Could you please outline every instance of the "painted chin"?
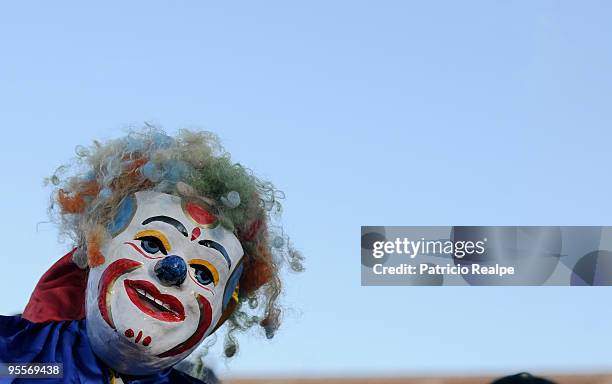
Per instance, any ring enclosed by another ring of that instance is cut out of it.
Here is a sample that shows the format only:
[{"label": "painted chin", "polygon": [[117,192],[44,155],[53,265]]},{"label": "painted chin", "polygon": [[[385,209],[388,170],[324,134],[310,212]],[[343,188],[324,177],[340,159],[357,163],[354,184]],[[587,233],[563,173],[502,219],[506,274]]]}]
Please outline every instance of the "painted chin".
[{"label": "painted chin", "polygon": [[158,320],[165,322],[180,322],[185,320],[185,311],[181,301],[174,296],[167,294],[162,294],[153,283],[143,280],[129,280],[127,279],[123,281],[125,289],[129,298],[134,305],[144,313]]},{"label": "painted chin", "polygon": [[[203,339],[211,325],[212,317],[212,309],[210,303],[202,295],[196,294],[195,298],[199,305],[200,313],[197,327],[190,337],[166,351],[156,355],[157,358],[170,358],[184,353],[190,350],[198,344]],[[124,335],[127,339],[136,344],[142,344],[143,347],[148,347],[153,342],[154,338],[146,334],[146,329],[134,331],[131,327],[124,332]],[[139,285],[134,284],[141,281],[126,281],[126,290],[133,289],[140,290]],[[132,293],[132,295],[141,293],[136,293]]]}]

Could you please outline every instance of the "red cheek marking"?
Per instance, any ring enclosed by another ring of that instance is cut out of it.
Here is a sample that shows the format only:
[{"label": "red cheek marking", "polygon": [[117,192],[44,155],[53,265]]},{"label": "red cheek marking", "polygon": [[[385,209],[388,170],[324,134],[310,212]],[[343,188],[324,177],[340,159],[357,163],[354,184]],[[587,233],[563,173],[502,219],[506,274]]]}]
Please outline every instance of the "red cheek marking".
[{"label": "red cheek marking", "polygon": [[98,305],[101,316],[111,328],[116,329],[112,320],[110,301],[110,291],[117,279],[122,275],[131,272],[137,268],[142,267],[141,263],[128,259],[119,259],[108,266],[101,276],[98,287]]},{"label": "red cheek marking", "polygon": [[129,330],[126,330],[124,334],[125,334],[126,337],[130,338],[134,336],[134,331],[131,329],[127,329]]},{"label": "red cheek marking", "polygon": [[196,298],[200,309],[200,314],[198,326],[193,334],[188,339],[169,350],[156,356],[160,358],[174,356],[183,353],[191,348],[201,341],[211,324],[212,318],[212,309],[210,303],[202,295],[196,294]]},{"label": "red cheek marking", "polygon": [[144,338],[143,342],[142,342],[144,346],[148,346],[151,342],[152,340],[150,336],[148,336]]},{"label": "red cheek marking", "polygon": [[135,343],[138,343],[140,340],[142,336],[142,331],[139,331],[139,332],[135,340]]},{"label": "red cheek marking", "polygon": [[204,208],[201,206],[193,202],[189,202],[185,205],[185,209],[190,216],[195,221],[199,224],[204,225],[208,225],[212,224],[216,222],[216,217]]},{"label": "red cheek marking", "polygon": [[199,227],[195,227],[192,232],[191,238],[191,242],[192,241],[196,239],[200,236],[201,232],[200,228]]}]

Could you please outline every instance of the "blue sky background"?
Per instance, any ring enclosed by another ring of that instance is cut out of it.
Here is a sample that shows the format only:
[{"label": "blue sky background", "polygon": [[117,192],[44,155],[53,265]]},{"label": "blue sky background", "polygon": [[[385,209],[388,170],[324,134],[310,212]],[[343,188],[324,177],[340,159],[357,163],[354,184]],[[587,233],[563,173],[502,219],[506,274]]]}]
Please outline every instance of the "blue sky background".
[{"label": "blue sky background", "polygon": [[541,1],[277,1],[217,3],[209,2],[7,2],[0,5],[0,110],[2,191],[0,232],[3,237],[0,313],[20,312],[40,275],[70,247],[57,241],[57,230],[45,221],[49,190],[42,187],[42,180],[73,155],[75,145],[121,135],[126,127],[150,120],[173,132],[182,127],[197,127],[218,132],[236,160],[247,164],[286,192],[285,228],[307,257],[307,273],[288,276],[285,302],[289,308],[282,331],[269,343],[259,333],[243,339],[239,356],[228,363],[211,355],[211,363],[224,375],[357,375],[506,373],[525,370],[540,372],[612,371],[612,291],[608,288],[360,287],[360,225],[565,225],[603,225],[612,223],[612,161],[610,157],[612,87],[612,3],[603,1]]}]

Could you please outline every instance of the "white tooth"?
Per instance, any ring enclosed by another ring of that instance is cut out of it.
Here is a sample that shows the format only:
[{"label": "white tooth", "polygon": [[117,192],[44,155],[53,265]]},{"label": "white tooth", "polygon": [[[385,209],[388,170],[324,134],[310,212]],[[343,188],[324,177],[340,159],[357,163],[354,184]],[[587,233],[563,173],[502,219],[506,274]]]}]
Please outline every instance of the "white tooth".
[{"label": "white tooth", "polygon": [[171,309],[169,305],[164,303],[163,305],[165,309],[166,308],[167,310],[171,310]]}]

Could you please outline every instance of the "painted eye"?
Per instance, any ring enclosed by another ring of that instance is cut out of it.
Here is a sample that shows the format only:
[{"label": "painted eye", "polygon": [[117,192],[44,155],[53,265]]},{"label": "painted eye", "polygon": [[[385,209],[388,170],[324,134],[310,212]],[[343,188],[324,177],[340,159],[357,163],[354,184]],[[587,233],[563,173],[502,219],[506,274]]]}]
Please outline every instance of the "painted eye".
[{"label": "painted eye", "polygon": [[214,282],[214,279],[213,274],[210,270],[210,269],[203,265],[199,264],[190,264],[190,266],[194,269],[195,273],[194,273],[196,280],[200,283],[204,285],[208,285]]},{"label": "painted eye", "polygon": [[157,238],[153,236],[147,236],[137,239],[141,241],[141,245],[142,249],[151,254],[155,254],[161,251],[162,254],[166,255],[167,251],[161,241]]}]

